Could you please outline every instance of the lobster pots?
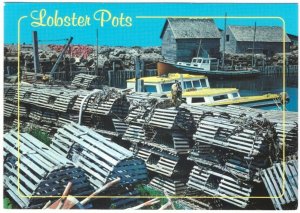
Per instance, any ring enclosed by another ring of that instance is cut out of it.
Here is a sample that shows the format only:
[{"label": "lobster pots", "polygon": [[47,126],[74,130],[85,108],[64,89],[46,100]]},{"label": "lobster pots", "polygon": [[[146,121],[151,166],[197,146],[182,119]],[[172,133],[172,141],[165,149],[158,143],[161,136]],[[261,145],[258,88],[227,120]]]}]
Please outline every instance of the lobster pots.
[{"label": "lobster pots", "polygon": [[129,123],[148,123],[151,116],[155,108],[162,108],[160,109],[171,107],[172,105],[171,100],[163,95],[151,93],[134,93],[127,95],[127,99],[128,99],[130,103],[130,107],[128,115],[126,118],[126,122]]},{"label": "lobster pots", "polygon": [[85,74],[83,73],[79,73],[81,74],[76,75],[73,80],[71,84],[72,86],[76,86],[75,87],[89,90],[94,89],[98,89],[102,83],[101,80],[102,79],[98,76]]},{"label": "lobster pots", "polygon": [[11,86],[11,87],[5,85],[4,88],[4,96],[5,100],[8,100],[13,101],[16,93],[16,87]]},{"label": "lobster pots", "polygon": [[210,200],[213,200],[211,199],[207,199],[204,201],[203,201],[204,199],[203,198],[199,199],[191,198],[184,198],[177,201],[178,206],[179,205],[185,210],[208,210],[217,209],[213,207]]},{"label": "lobster pots", "polygon": [[189,177],[187,184],[190,187],[198,190],[215,197],[218,196],[222,200],[233,205],[237,206],[241,208],[246,208],[249,203],[249,197],[252,191],[252,187],[248,184],[239,181],[233,176],[228,175],[223,172],[218,172],[207,169],[203,169],[195,165],[192,170]]},{"label": "lobster pots", "polygon": [[[18,108],[16,104],[13,104],[5,101],[4,104],[4,116],[7,117],[16,117],[18,114]],[[19,112],[21,117],[26,117],[28,116],[28,112],[26,107],[22,106],[19,107]]]},{"label": "lobster pots", "polygon": [[298,203],[298,160],[290,160],[290,161],[279,163],[275,163],[272,167],[265,169],[261,171],[261,175],[265,186],[274,206],[275,210],[286,210],[288,209],[293,210],[297,209]]},{"label": "lobster pots", "polygon": [[173,131],[171,132],[157,129],[155,134],[153,138],[153,143],[152,141],[151,146],[154,146],[159,148],[163,150],[166,150],[173,153],[178,154],[187,154],[190,149],[192,143],[188,137],[181,131]]},{"label": "lobster pots", "polygon": [[161,191],[165,191],[170,195],[184,195],[187,187],[186,184],[187,179],[172,179],[161,176],[156,176],[150,181],[149,185]]},{"label": "lobster pots", "polygon": [[137,107],[133,107],[135,108],[130,107],[128,117],[127,115],[126,120],[125,118],[126,123],[131,123],[129,124],[137,123],[142,124],[146,123],[147,120],[148,122],[149,116],[149,112],[152,110],[142,106]]},{"label": "lobster pots", "polygon": [[154,147],[147,145],[139,145],[137,146],[133,146],[129,149],[134,152],[137,157],[143,159],[145,162],[148,170],[158,174],[161,174],[167,177],[181,177],[188,174],[191,166],[190,165],[187,161],[185,156],[181,157],[173,153]]},{"label": "lobster pots", "polygon": [[146,133],[145,126],[140,124],[131,124],[126,130],[122,138],[124,140],[130,141],[132,143],[141,143],[145,142],[147,137],[146,138]]},{"label": "lobster pots", "polygon": [[193,131],[194,124],[192,116],[188,110],[182,109],[177,109],[170,108],[166,109],[155,109],[150,121],[149,124],[150,125],[157,128],[168,129],[180,129],[178,128],[188,131]]},{"label": "lobster pots", "polygon": [[245,156],[250,157],[259,155],[266,154],[270,151],[268,145],[267,141],[268,137],[267,133],[268,129],[266,128],[259,131],[253,127],[242,126],[242,125],[232,122],[230,119],[213,117],[208,116],[204,118],[200,121],[196,132],[193,137],[196,142],[208,144],[218,147],[222,148],[228,151],[230,150]]},{"label": "lobster pots", "polygon": [[183,132],[179,131],[167,131],[162,129],[158,129],[154,130],[147,125],[133,124],[128,127],[128,128],[122,138],[123,140],[127,140],[133,143],[146,143],[150,146],[176,154],[187,154],[190,149],[191,145],[191,141]]},{"label": "lobster pots", "polygon": [[134,157],[132,152],[116,144],[107,141],[103,136],[84,126],[72,123],[58,129],[52,141],[51,147],[60,154],[65,156],[73,161],[74,163],[85,171],[91,184],[95,189],[104,184],[108,181],[117,177],[121,178],[120,184],[122,185],[139,183],[147,180],[147,172],[145,164],[142,160]]},{"label": "lobster pots", "polygon": [[204,168],[213,168],[221,170],[224,172],[227,172],[243,180],[248,181],[253,181],[259,183],[262,181],[260,176],[259,171],[270,166],[270,162],[269,158],[265,158],[261,157],[249,160],[245,159],[241,156],[237,155],[233,153],[223,153],[225,151],[212,148],[212,146],[204,144],[199,144],[189,153],[188,159],[196,163],[199,167]]},{"label": "lobster pots", "polygon": [[[20,90],[20,100],[21,102],[40,107],[50,109],[61,112],[67,112],[71,107],[74,103],[75,100],[77,96],[76,92],[74,92],[70,90],[59,88],[43,88],[25,87],[21,87]],[[14,99],[17,100],[17,94]]]},{"label": "lobster pots", "polygon": [[[133,196],[138,196],[140,195],[138,190],[131,186],[129,187],[119,187],[115,190],[117,190],[117,192],[112,192],[113,194],[117,194],[118,196],[122,196],[122,198],[120,197],[113,197],[110,199],[110,203],[113,208],[120,209],[124,209],[132,207],[138,205],[139,199]],[[128,198],[124,198],[127,197],[128,195]],[[130,197],[131,196],[133,197]]]},{"label": "lobster pots", "polygon": [[[128,113],[129,106],[129,102],[127,101],[126,97],[120,94],[117,90],[113,89],[109,90],[103,90],[99,91],[99,93],[91,95],[90,97],[86,99],[83,105],[84,112],[99,115],[103,115],[107,116],[110,115],[114,115],[122,119],[126,117]],[[80,106],[82,102],[86,95],[88,95],[87,91],[86,90],[84,94],[79,95],[74,104],[72,108],[73,110],[78,111],[80,110]]]},{"label": "lobster pots", "polygon": [[[279,122],[275,124],[275,127],[278,138],[279,138],[280,154],[281,159],[282,159],[283,151],[283,147],[285,147],[285,155],[289,155],[294,154],[298,151],[298,123],[295,122],[293,123],[288,122],[284,123],[285,124]],[[283,137],[283,136],[285,133],[285,141]]]},{"label": "lobster pots", "polygon": [[[48,200],[42,197],[33,197],[36,196],[61,196],[65,188],[69,181],[73,183],[72,190],[72,195],[76,196],[81,195],[85,196],[90,194],[93,190],[89,184],[83,170],[77,167],[69,160],[56,153],[56,152],[32,136],[26,133],[21,133],[19,137],[20,141],[20,152],[18,152],[18,133],[14,131],[4,134],[4,187],[13,200],[22,208],[42,208]],[[18,193],[18,188],[19,186],[20,193]],[[19,160],[19,165],[18,162],[18,156]]]}]

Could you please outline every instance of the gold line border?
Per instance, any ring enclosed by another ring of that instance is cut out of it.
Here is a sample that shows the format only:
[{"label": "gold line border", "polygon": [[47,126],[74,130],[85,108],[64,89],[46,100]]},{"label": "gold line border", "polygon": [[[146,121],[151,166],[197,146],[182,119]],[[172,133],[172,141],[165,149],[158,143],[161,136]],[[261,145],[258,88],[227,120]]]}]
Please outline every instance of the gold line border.
[{"label": "gold line border", "polygon": [[[18,127],[18,192],[22,198],[61,198],[66,196],[25,196],[20,190],[20,129],[20,70],[20,24],[23,19],[28,17],[26,16],[21,16],[18,21],[18,92],[17,90],[18,98],[18,105],[17,114],[18,123],[17,121]],[[283,167],[282,178],[283,182],[282,187],[282,194],[276,197],[272,196],[168,196],[171,198],[231,198],[253,198],[257,199],[274,198],[283,198],[285,191],[285,165],[286,167],[285,158],[285,139],[286,135],[285,134],[286,104],[284,101],[283,108],[283,162],[282,160]],[[282,17],[276,16],[227,16],[225,17],[229,19],[278,19],[282,21],[283,36],[283,92],[285,92],[286,88],[285,62],[286,58],[285,45],[285,28],[286,26],[285,21]],[[137,19],[155,19],[178,18],[203,18],[210,19],[208,18],[217,19],[224,19],[225,16],[136,16]],[[168,198],[165,196],[91,196],[91,198]],[[86,198],[90,196],[71,196],[77,198]]]}]

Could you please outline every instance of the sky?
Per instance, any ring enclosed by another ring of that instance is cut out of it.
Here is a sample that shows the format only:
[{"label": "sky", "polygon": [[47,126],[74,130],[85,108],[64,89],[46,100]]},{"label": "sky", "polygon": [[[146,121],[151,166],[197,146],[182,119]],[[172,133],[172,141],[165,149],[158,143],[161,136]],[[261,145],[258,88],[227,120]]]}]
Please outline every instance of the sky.
[{"label": "sky", "polygon": [[[73,44],[85,44],[96,45],[96,29],[98,29],[99,45],[118,46],[161,46],[160,34],[166,19],[165,17],[180,16],[224,16],[225,12],[229,16],[242,16],[246,17],[259,16],[267,17],[274,16],[283,18],[286,24],[286,32],[291,34],[298,35],[298,5],[294,3],[290,4],[282,4],[276,3],[260,4],[256,3],[248,4],[238,4],[190,3],[102,3],[75,3],[5,3],[4,10],[4,44],[17,43],[18,27],[18,21],[21,16],[28,16],[20,22],[21,43],[32,43],[32,31],[36,30],[38,33],[39,44],[64,44],[67,37],[74,36]],[[282,21],[278,19],[260,19],[254,18],[246,19],[237,18],[239,19],[227,19],[227,25],[246,25],[253,26],[255,21],[258,26],[282,26]],[[48,17],[54,17],[56,12],[58,17],[64,18],[67,16],[66,20],[74,14],[76,18],[82,16],[86,26],[70,26],[51,26],[51,18],[47,24]],[[214,19],[218,27],[224,29],[224,19]],[[41,19],[44,26],[32,27],[33,22],[40,22]],[[165,16],[158,18],[142,18],[138,16]],[[47,13],[42,15],[43,18],[39,19],[41,10]],[[102,14],[104,19],[100,19]],[[89,22],[86,17],[90,18]]]}]

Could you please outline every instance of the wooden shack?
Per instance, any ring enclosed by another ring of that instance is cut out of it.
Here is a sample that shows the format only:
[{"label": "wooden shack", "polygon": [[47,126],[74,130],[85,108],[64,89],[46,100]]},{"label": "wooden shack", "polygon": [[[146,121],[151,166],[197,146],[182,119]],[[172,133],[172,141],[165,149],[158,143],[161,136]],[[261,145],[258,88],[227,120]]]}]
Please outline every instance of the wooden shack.
[{"label": "wooden shack", "polygon": [[197,56],[199,47],[200,46],[199,56],[207,56],[207,52],[210,57],[219,57],[220,41],[221,35],[213,19],[185,18],[168,18],[165,23],[162,31],[160,37],[162,40],[162,55],[166,60],[175,62],[180,61],[186,61],[190,62],[192,58]]},{"label": "wooden shack", "polygon": [[[291,51],[290,50],[291,39],[286,35],[283,38],[283,30],[281,27],[273,26],[257,26],[256,29],[255,34],[254,53],[260,53],[264,54],[268,56],[272,56],[277,53],[283,53],[283,39],[286,43],[285,50],[287,52]],[[253,47],[254,36],[254,32],[255,26],[235,26],[231,25],[227,27],[225,39],[226,39],[225,46],[225,53],[232,54],[252,53]],[[223,51],[223,35],[221,41],[221,51]]]}]

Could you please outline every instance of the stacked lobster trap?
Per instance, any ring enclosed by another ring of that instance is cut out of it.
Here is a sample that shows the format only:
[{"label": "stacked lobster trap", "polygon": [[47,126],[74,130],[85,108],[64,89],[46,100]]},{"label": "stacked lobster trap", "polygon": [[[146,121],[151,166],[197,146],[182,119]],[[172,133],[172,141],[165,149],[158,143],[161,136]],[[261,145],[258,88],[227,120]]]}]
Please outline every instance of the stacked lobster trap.
[{"label": "stacked lobster trap", "polygon": [[[59,154],[26,132],[19,135],[16,131],[12,130],[4,135],[4,187],[13,200],[22,208],[42,208],[50,198],[48,196],[61,196],[68,182],[73,182],[72,195],[77,196],[86,196],[92,193],[93,189],[90,185],[85,175],[83,170],[77,167],[69,160]],[[43,196],[47,196],[49,198],[44,198]],[[20,145],[18,149],[18,144]]]},{"label": "stacked lobster trap", "polygon": [[[51,148],[52,148],[61,155],[71,160],[76,165],[84,171],[91,185],[95,190],[106,183],[120,177],[118,188],[112,188],[109,192],[109,196],[120,196],[135,195],[137,192],[135,188],[136,185],[147,182],[148,178],[147,170],[145,164],[141,159],[134,157],[133,153],[117,144],[111,142],[101,135],[85,126],[77,125],[79,124],[72,123],[64,125],[63,127],[58,129],[52,140]],[[129,199],[115,200],[114,198],[113,203],[116,207],[126,206],[137,203],[137,199]]]},{"label": "stacked lobster trap", "polygon": [[[272,197],[262,175],[261,171],[268,171],[275,164],[280,164],[283,155],[282,150],[282,132],[278,131],[278,127],[282,121],[267,120],[263,115],[264,111],[251,109],[252,110],[242,107],[230,106],[225,108],[217,107],[211,109],[207,107],[197,107],[183,106],[189,109],[197,123],[197,129],[193,136],[195,144],[189,155],[188,159],[195,163],[190,175],[187,185],[190,187],[208,195],[216,197],[223,201],[222,208],[246,208],[250,209],[255,208],[272,208],[268,199],[265,201],[265,205],[255,206],[260,202],[256,199],[250,199],[254,196]],[[286,134],[295,137],[294,133],[297,128],[297,122],[294,125],[290,125]],[[282,180],[277,176],[270,174],[272,180],[279,184]],[[288,144],[296,146],[295,141],[291,140]],[[292,154],[291,149],[288,149],[287,155]],[[293,149],[293,154],[297,153],[297,149]],[[271,192],[276,186],[273,185]]]},{"label": "stacked lobster trap", "polygon": [[186,188],[187,175],[191,166],[187,160],[187,153],[192,146],[192,142],[189,136],[189,129],[193,126],[193,121],[188,111],[170,108],[171,104],[170,100],[164,97],[158,97],[154,95],[143,95],[132,94],[128,98],[131,102],[131,106],[130,111],[125,121],[129,124],[129,126],[121,139],[130,141],[131,145],[131,149],[137,156],[145,161],[147,168],[151,173],[152,178],[149,184],[153,187],[166,192],[171,195],[184,195]]},{"label": "stacked lobster trap", "polygon": [[[189,196],[179,201],[188,209],[251,209],[255,208],[276,209],[293,209],[297,200],[297,182],[295,178],[297,174],[298,133],[298,122],[296,113],[286,112],[284,121],[281,112],[267,111],[237,106],[218,107],[200,106],[195,107],[183,104],[175,109],[170,99],[162,95],[143,93],[132,93],[114,88],[107,88],[88,90],[94,88],[98,78],[81,75],[74,79],[73,85],[64,87],[44,85],[28,86],[21,85],[19,93],[16,86],[5,86],[5,96],[4,111],[6,132],[20,123],[21,130],[37,126],[53,136],[51,148],[78,167],[85,173],[87,180],[93,189],[118,176],[121,176],[121,184],[114,190],[109,191],[114,195],[138,195],[137,184],[149,182],[150,186],[172,195]],[[269,196],[278,195],[284,172],[288,184],[285,185],[287,195],[282,199],[251,199],[252,196]],[[136,198],[114,198],[115,206],[120,208],[136,203]],[[215,199],[196,197],[212,197],[219,197]],[[17,104],[18,96],[20,105],[18,110]],[[17,115],[21,116],[18,123]],[[289,170],[284,170],[285,165]]]}]

